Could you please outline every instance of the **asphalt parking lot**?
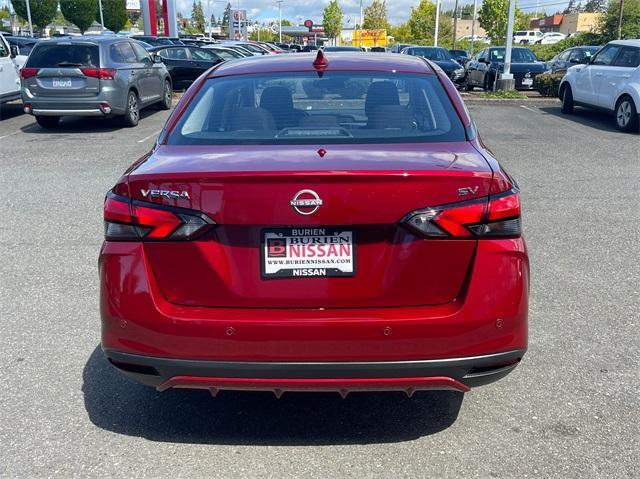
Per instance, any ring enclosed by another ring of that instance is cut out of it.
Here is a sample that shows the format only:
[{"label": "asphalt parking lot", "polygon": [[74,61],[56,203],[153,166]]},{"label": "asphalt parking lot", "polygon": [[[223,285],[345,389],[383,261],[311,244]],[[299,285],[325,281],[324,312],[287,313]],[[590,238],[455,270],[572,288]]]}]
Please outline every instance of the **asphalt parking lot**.
[{"label": "asphalt parking lot", "polygon": [[269,393],[220,393],[215,399],[203,391],[172,391],[161,393],[127,381],[108,366],[99,348],[99,324],[97,258],[102,236],[101,200],[126,167],[150,148],[169,112],[147,110],[137,128],[123,129],[115,121],[65,120],[58,132],[45,132],[16,105],[3,106],[0,123],[0,318],[0,477],[397,477],[560,477],[631,477],[636,475],[640,436],[639,364],[640,328],[640,200],[640,136],[616,132],[609,117],[585,111],[566,118],[554,102],[470,103],[470,107],[485,141],[519,183],[523,193],[524,225],[532,262],[532,293],[530,307],[530,349],[522,364],[507,378],[464,395],[448,392],[420,393],[409,399],[400,393],[354,394],[343,400],[336,394],[286,394],[279,400]]}]

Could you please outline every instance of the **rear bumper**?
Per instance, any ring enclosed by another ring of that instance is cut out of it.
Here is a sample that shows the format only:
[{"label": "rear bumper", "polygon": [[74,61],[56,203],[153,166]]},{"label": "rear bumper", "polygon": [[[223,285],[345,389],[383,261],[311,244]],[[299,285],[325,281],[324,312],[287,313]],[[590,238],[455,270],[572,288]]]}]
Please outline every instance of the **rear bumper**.
[{"label": "rear bumper", "polygon": [[277,395],[284,391],[336,391],[344,395],[349,392],[368,390],[401,390],[410,395],[415,390],[441,389],[467,392],[470,388],[490,383],[504,377],[515,368],[524,355],[525,350],[519,350],[481,356],[432,360],[355,362],[240,362],[183,360],[136,355],[105,350],[105,354],[113,366],[130,378],[163,391],[172,388],[186,388],[207,389],[214,393],[221,389],[274,391]]},{"label": "rear bumper", "polygon": [[[338,387],[330,381],[347,381],[337,389],[355,390],[366,388],[390,389],[376,381],[395,377],[392,389],[426,388],[443,384],[428,378],[448,378],[456,383],[454,389],[471,387],[498,379],[510,371],[527,349],[527,320],[529,281],[529,266],[524,239],[480,241],[467,282],[455,301],[441,305],[415,307],[308,309],[219,308],[175,305],[165,299],[145,255],[143,243],[105,242],[99,260],[101,291],[102,347],[112,362],[125,364],[120,369],[134,379],[156,387],[257,388],[250,382],[259,378],[260,387],[273,390],[297,387],[314,390]],[[296,384],[285,384],[283,380],[295,380]]]},{"label": "rear bumper", "polygon": [[106,116],[109,115],[98,108],[74,109],[59,109],[37,108],[32,107],[31,114],[38,116],[86,116],[97,117]]}]

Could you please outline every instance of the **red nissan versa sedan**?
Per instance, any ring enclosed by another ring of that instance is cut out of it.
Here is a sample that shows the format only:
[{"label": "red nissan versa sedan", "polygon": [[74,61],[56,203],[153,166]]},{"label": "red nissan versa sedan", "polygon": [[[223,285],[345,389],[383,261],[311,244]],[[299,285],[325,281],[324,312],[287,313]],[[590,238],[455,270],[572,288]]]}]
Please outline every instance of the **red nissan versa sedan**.
[{"label": "red nissan versa sedan", "polygon": [[180,100],[152,151],[134,164],[107,195],[104,205],[105,239],[100,255],[102,347],[111,364],[129,377],[160,390],[184,388],[251,390],[288,391],[336,391],[344,395],[352,391],[445,389],[461,391],[500,379],[513,370],[527,349],[529,262],[521,233],[519,188],[483,145],[457,91],[442,70],[422,58],[388,54],[275,55],[223,63],[199,78]]}]

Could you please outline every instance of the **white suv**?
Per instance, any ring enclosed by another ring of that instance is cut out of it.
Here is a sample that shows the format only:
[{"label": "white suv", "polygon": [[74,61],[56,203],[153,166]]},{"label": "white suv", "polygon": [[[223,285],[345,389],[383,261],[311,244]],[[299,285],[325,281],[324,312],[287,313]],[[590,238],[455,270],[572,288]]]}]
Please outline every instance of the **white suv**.
[{"label": "white suv", "polygon": [[587,107],[614,113],[617,128],[623,131],[637,131],[640,120],[638,116],[640,109],[640,40],[617,40],[609,43],[590,58],[588,63],[570,67],[561,82],[559,89],[559,95],[562,101],[562,113],[572,113],[575,105]]},{"label": "white suv", "polygon": [[12,52],[9,45],[0,32],[0,104],[15,100],[20,99],[21,95],[19,75],[14,61]]},{"label": "white suv", "polygon": [[540,31],[536,31],[530,30],[532,31],[517,31],[514,33],[513,42],[517,44],[534,44],[544,36],[544,33]]}]

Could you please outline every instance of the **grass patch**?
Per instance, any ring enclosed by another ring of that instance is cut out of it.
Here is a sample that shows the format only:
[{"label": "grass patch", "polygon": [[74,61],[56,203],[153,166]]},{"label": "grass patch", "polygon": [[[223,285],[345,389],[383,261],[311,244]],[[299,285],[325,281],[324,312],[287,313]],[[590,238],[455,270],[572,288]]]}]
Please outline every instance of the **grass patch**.
[{"label": "grass patch", "polygon": [[498,90],[494,91],[484,92],[480,94],[481,97],[487,99],[527,99],[526,95],[516,90]]}]

